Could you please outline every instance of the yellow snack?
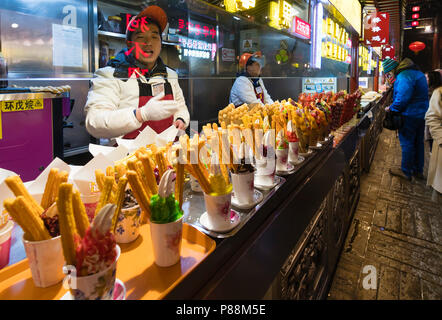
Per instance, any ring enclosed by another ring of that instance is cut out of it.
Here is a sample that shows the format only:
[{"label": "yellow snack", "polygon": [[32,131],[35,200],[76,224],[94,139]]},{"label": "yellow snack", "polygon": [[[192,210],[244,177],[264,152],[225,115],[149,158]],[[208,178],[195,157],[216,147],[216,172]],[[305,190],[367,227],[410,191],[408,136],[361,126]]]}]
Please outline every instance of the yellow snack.
[{"label": "yellow snack", "polygon": [[65,259],[67,265],[76,265],[76,248],[75,237],[77,233],[73,209],[73,193],[72,195],[73,188],[72,184],[62,183],[59,189],[59,193],[57,201],[57,206],[59,214],[59,220],[60,230],[63,252]]},{"label": "yellow snack", "polygon": [[152,194],[157,194],[158,192],[158,185],[157,185],[155,176],[154,172],[154,168],[152,165],[152,161],[150,160],[150,156],[146,155],[145,155],[141,157],[141,162],[143,166],[147,184]]},{"label": "yellow snack", "polygon": [[86,213],[85,207],[82,201],[81,200],[80,192],[76,189],[73,194],[72,203],[73,201],[73,209],[75,221],[75,224],[79,235],[83,238],[89,225],[89,221],[88,217]]},{"label": "yellow snack", "polygon": [[100,191],[102,191],[104,186],[104,181],[105,175],[102,170],[98,169],[96,170],[95,171],[95,175],[97,184]]},{"label": "yellow snack", "polygon": [[52,205],[51,201],[54,190],[56,180],[59,169],[57,168],[52,168],[49,173],[47,181],[45,187],[43,195],[41,201],[41,206],[43,207],[44,211]]},{"label": "yellow snack", "polygon": [[115,179],[112,177],[106,176],[104,180],[103,190],[101,192],[100,198],[96,208],[95,215],[103,208],[106,204],[111,202],[112,190]]},{"label": "yellow snack", "polygon": [[144,190],[137,174],[135,171],[129,170],[126,174],[130,185],[134,195],[137,201],[145,215],[147,215],[147,218],[150,218],[150,199],[147,198],[147,195]]},{"label": "yellow snack", "polygon": [[[36,241],[36,239],[34,235],[35,231],[26,219],[26,217],[23,217],[24,212],[22,211],[14,205],[14,199],[6,199],[3,204],[8,213],[12,218],[23,230],[25,234],[25,238],[29,241]],[[37,234],[36,236],[38,240],[39,235]]]},{"label": "yellow snack", "polygon": [[155,154],[155,159],[158,167],[159,173],[160,179],[166,171],[167,169],[166,161],[163,152],[163,148],[161,148]]},{"label": "yellow snack", "polygon": [[120,215],[124,200],[125,196],[125,191],[128,180],[126,177],[122,177],[121,179],[120,177],[117,187],[117,192],[115,196],[115,200],[114,204],[116,204],[117,208],[116,208],[112,222],[112,226],[111,230],[115,231],[119,215]]},{"label": "yellow snack", "polygon": [[68,180],[69,173],[65,171],[61,171],[59,172],[58,172],[56,181],[54,186],[54,190],[52,194],[51,204],[55,202],[58,195],[60,185],[63,183],[66,183]]},{"label": "yellow snack", "polygon": [[29,193],[25,187],[21,179],[18,175],[14,175],[16,176],[11,176],[5,179],[5,182],[9,189],[13,192],[16,197],[20,196],[24,196],[24,198],[30,202],[31,206],[36,214],[40,215],[45,210],[38,203]]}]

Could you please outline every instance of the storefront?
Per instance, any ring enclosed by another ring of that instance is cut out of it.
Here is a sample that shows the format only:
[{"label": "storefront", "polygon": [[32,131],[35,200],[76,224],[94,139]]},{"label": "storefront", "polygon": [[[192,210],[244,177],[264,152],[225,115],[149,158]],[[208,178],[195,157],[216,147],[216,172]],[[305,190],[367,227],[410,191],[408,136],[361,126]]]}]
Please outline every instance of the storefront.
[{"label": "storefront", "polygon": [[[208,210],[207,199],[193,187],[196,179],[185,179],[182,207],[184,212],[183,247],[180,263],[165,271],[155,264],[151,251],[144,260],[142,250],[153,250],[147,224],[140,227],[141,236],[131,243],[120,245],[122,251],[116,273],[127,299],[325,299],[352,216],[358,202],[363,159],[362,140],[368,128],[377,127],[366,149],[372,159],[383,109],[380,97],[374,98],[365,114],[361,109],[357,83],[362,81],[371,91],[379,57],[358,44],[360,28],[347,20],[332,3],[321,1],[155,1],[169,16],[169,26],[162,35],[161,60],[177,72],[191,120],[198,121],[198,131],[206,133],[206,124],[218,123],[222,127],[222,113],[229,104],[229,94],[237,75],[244,67],[241,61],[245,55],[260,52],[263,81],[269,93],[278,107],[267,108],[286,117],[294,110],[305,112],[311,141],[295,162],[275,176],[271,187],[253,189],[253,206],[235,206],[231,220],[236,225],[227,231],[208,228],[201,220]],[[119,140],[126,149],[115,151],[110,159],[89,148],[90,141],[98,148],[110,140],[92,138],[85,129],[83,110],[94,71],[103,67],[126,46],[126,29],[131,18],[144,7],[144,1],[103,1],[69,0],[50,7],[43,5],[46,1],[10,1],[0,6],[0,31],[1,51],[8,64],[8,87],[0,97],[1,101],[27,101],[47,99],[45,107],[25,111],[41,118],[40,111],[55,123],[41,139],[53,138],[51,159],[36,159],[28,147],[40,143],[29,140],[27,147],[11,136],[16,129],[3,121],[13,119],[4,109],[0,114],[0,153],[14,151],[21,161],[34,169],[24,181],[33,181],[57,155],[61,159],[91,151],[100,162],[112,167],[135,154],[127,141]],[[4,270],[14,273],[14,281],[0,271],[0,299],[50,297],[59,299],[67,293],[61,283],[49,288],[33,290],[33,279],[25,260]],[[83,165],[71,167],[71,180],[92,190],[100,184],[95,171],[84,170]],[[250,108],[239,116],[229,113],[227,125],[247,125],[247,116],[255,116]],[[21,174],[19,166],[10,166],[12,159],[0,159],[0,167]],[[32,93],[39,85],[52,93]],[[19,238],[14,248],[24,254]],[[322,140],[312,138],[321,127]],[[23,290],[15,290],[20,280],[26,284]],[[71,87],[60,92],[57,88],[67,85]],[[297,131],[300,144],[304,133]],[[42,125],[36,125],[34,131],[41,130]]]}]

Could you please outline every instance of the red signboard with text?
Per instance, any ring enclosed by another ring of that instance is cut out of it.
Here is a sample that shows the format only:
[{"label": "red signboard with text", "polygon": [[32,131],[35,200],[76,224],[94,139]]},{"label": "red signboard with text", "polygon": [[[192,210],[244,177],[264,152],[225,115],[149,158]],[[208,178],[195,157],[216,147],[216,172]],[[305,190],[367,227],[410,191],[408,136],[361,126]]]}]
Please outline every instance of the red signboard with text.
[{"label": "red signboard with text", "polygon": [[377,12],[367,16],[364,21],[364,43],[369,46],[374,47],[379,47],[385,45],[389,42],[389,13],[383,12]]},{"label": "red signboard with text", "polygon": [[292,33],[293,33],[306,39],[310,39],[311,35],[311,25],[303,20],[295,16],[293,20],[292,29]]},{"label": "red signboard with text", "polygon": [[395,55],[395,50],[394,46],[390,45],[387,45],[383,47],[382,52],[382,60],[384,60],[388,58],[393,59],[394,59]]}]

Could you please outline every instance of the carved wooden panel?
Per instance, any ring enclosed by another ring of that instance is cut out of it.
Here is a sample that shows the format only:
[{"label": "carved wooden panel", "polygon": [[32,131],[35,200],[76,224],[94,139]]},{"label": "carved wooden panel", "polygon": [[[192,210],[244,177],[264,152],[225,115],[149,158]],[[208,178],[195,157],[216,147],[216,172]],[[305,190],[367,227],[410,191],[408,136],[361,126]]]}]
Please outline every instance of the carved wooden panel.
[{"label": "carved wooden panel", "polygon": [[330,216],[331,231],[330,236],[332,240],[334,245],[339,246],[342,241],[345,232],[344,228],[345,228],[347,213],[347,208],[346,203],[347,199],[346,195],[345,180],[344,174],[340,174],[342,175],[336,181],[332,191],[331,215]]},{"label": "carved wooden panel", "polygon": [[360,190],[360,181],[361,171],[360,154],[359,149],[358,149],[355,154],[355,155],[351,161],[349,167],[349,206],[350,210],[354,206],[359,194]]},{"label": "carved wooden panel", "polygon": [[315,217],[307,228],[305,233],[285,262],[280,272],[280,290],[281,299],[296,300],[318,299],[323,287],[326,282],[327,273],[327,234],[326,234],[328,203],[328,196],[321,205]]}]

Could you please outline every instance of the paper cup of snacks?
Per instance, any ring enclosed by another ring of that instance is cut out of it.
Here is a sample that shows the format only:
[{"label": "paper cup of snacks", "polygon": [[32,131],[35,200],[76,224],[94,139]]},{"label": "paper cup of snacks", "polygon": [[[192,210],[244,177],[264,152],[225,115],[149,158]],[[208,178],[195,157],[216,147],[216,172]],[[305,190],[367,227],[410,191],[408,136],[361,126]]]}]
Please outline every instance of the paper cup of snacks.
[{"label": "paper cup of snacks", "polygon": [[35,286],[45,288],[56,284],[62,281],[64,277],[63,270],[64,260],[60,236],[46,240],[38,241],[30,241],[26,240],[26,235],[24,235],[23,240],[24,247],[31,271],[32,276]]},{"label": "paper cup of snacks", "polygon": [[287,124],[287,138],[289,142],[289,146],[288,159],[289,163],[297,163],[299,159],[299,139],[296,134],[296,129],[291,120],[289,120]]},{"label": "paper cup of snacks", "polygon": [[9,264],[10,249],[11,245],[11,240],[12,232],[14,225],[13,221],[9,221],[1,228],[0,229],[0,270]]},{"label": "paper cup of snacks", "polygon": [[114,287],[117,262],[120,255],[120,248],[116,245],[115,232],[117,220],[123,204],[128,179],[122,176],[116,185],[115,176],[106,176],[101,187],[101,194],[94,219],[90,224],[85,208],[79,196],[77,198],[78,191],[73,189],[72,184],[64,183],[60,187],[57,203],[59,214],[61,238],[64,258],[66,262],[65,269],[69,274],[69,289],[74,300],[103,300],[112,299]]},{"label": "paper cup of snacks", "polygon": [[86,195],[82,194],[81,199],[85,207],[86,213],[90,223],[94,219],[95,213],[100,196],[101,192],[97,192]]},{"label": "paper cup of snacks", "polygon": [[152,195],[150,203],[150,208],[151,212],[150,223],[151,240],[152,240],[155,262],[159,267],[168,267],[180,262],[182,238],[183,216],[183,212],[180,208],[180,204],[175,198],[174,192],[175,186],[174,178],[175,176],[174,171],[169,169],[162,176],[158,189],[158,194]]},{"label": "paper cup of snacks", "polygon": [[117,244],[114,248],[113,254],[106,259],[109,261],[102,261],[101,265],[92,266],[89,270],[90,275],[86,276],[74,276],[70,273],[70,291],[74,300],[112,300],[116,277],[117,262],[121,252],[120,248]]},{"label": "paper cup of snacks", "polygon": [[239,149],[239,164],[233,164],[231,167],[231,175],[233,190],[233,195],[236,201],[240,205],[245,205],[250,204],[254,202],[254,174],[255,170],[251,163],[250,158],[246,157],[246,147],[244,143],[241,143]]},{"label": "paper cup of snacks", "polygon": [[[62,268],[64,260],[61,248],[59,220],[59,215],[55,201],[58,195],[58,190],[61,184],[66,182],[68,178],[68,172],[59,170],[58,168],[52,168],[48,174],[45,188],[40,202],[30,195],[19,176],[10,176],[5,181],[7,185],[17,198],[11,198],[4,201],[5,208],[12,218],[24,231],[23,242],[28,259],[34,283],[38,287],[47,287],[59,283],[63,278]],[[80,196],[78,192],[76,196],[79,200]]]},{"label": "paper cup of snacks", "polygon": [[263,139],[262,148],[262,154],[257,155],[255,162],[256,162],[255,185],[266,187],[272,187],[275,183],[275,177],[276,165],[274,144],[275,140],[274,137],[273,130],[268,130],[265,134]]},{"label": "paper cup of snacks", "polygon": [[115,231],[115,235],[117,243],[129,243],[137,239],[139,235],[140,218],[141,214],[141,209],[132,193],[131,189],[127,189],[125,194],[125,198],[121,212],[119,215]]},{"label": "paper cup of snacks", "polygon": [[289,145],[284,133],[284,130],[280,130],[277,136],[276,141],[276,171],[287,171],[288,165],[288,161]]}]

